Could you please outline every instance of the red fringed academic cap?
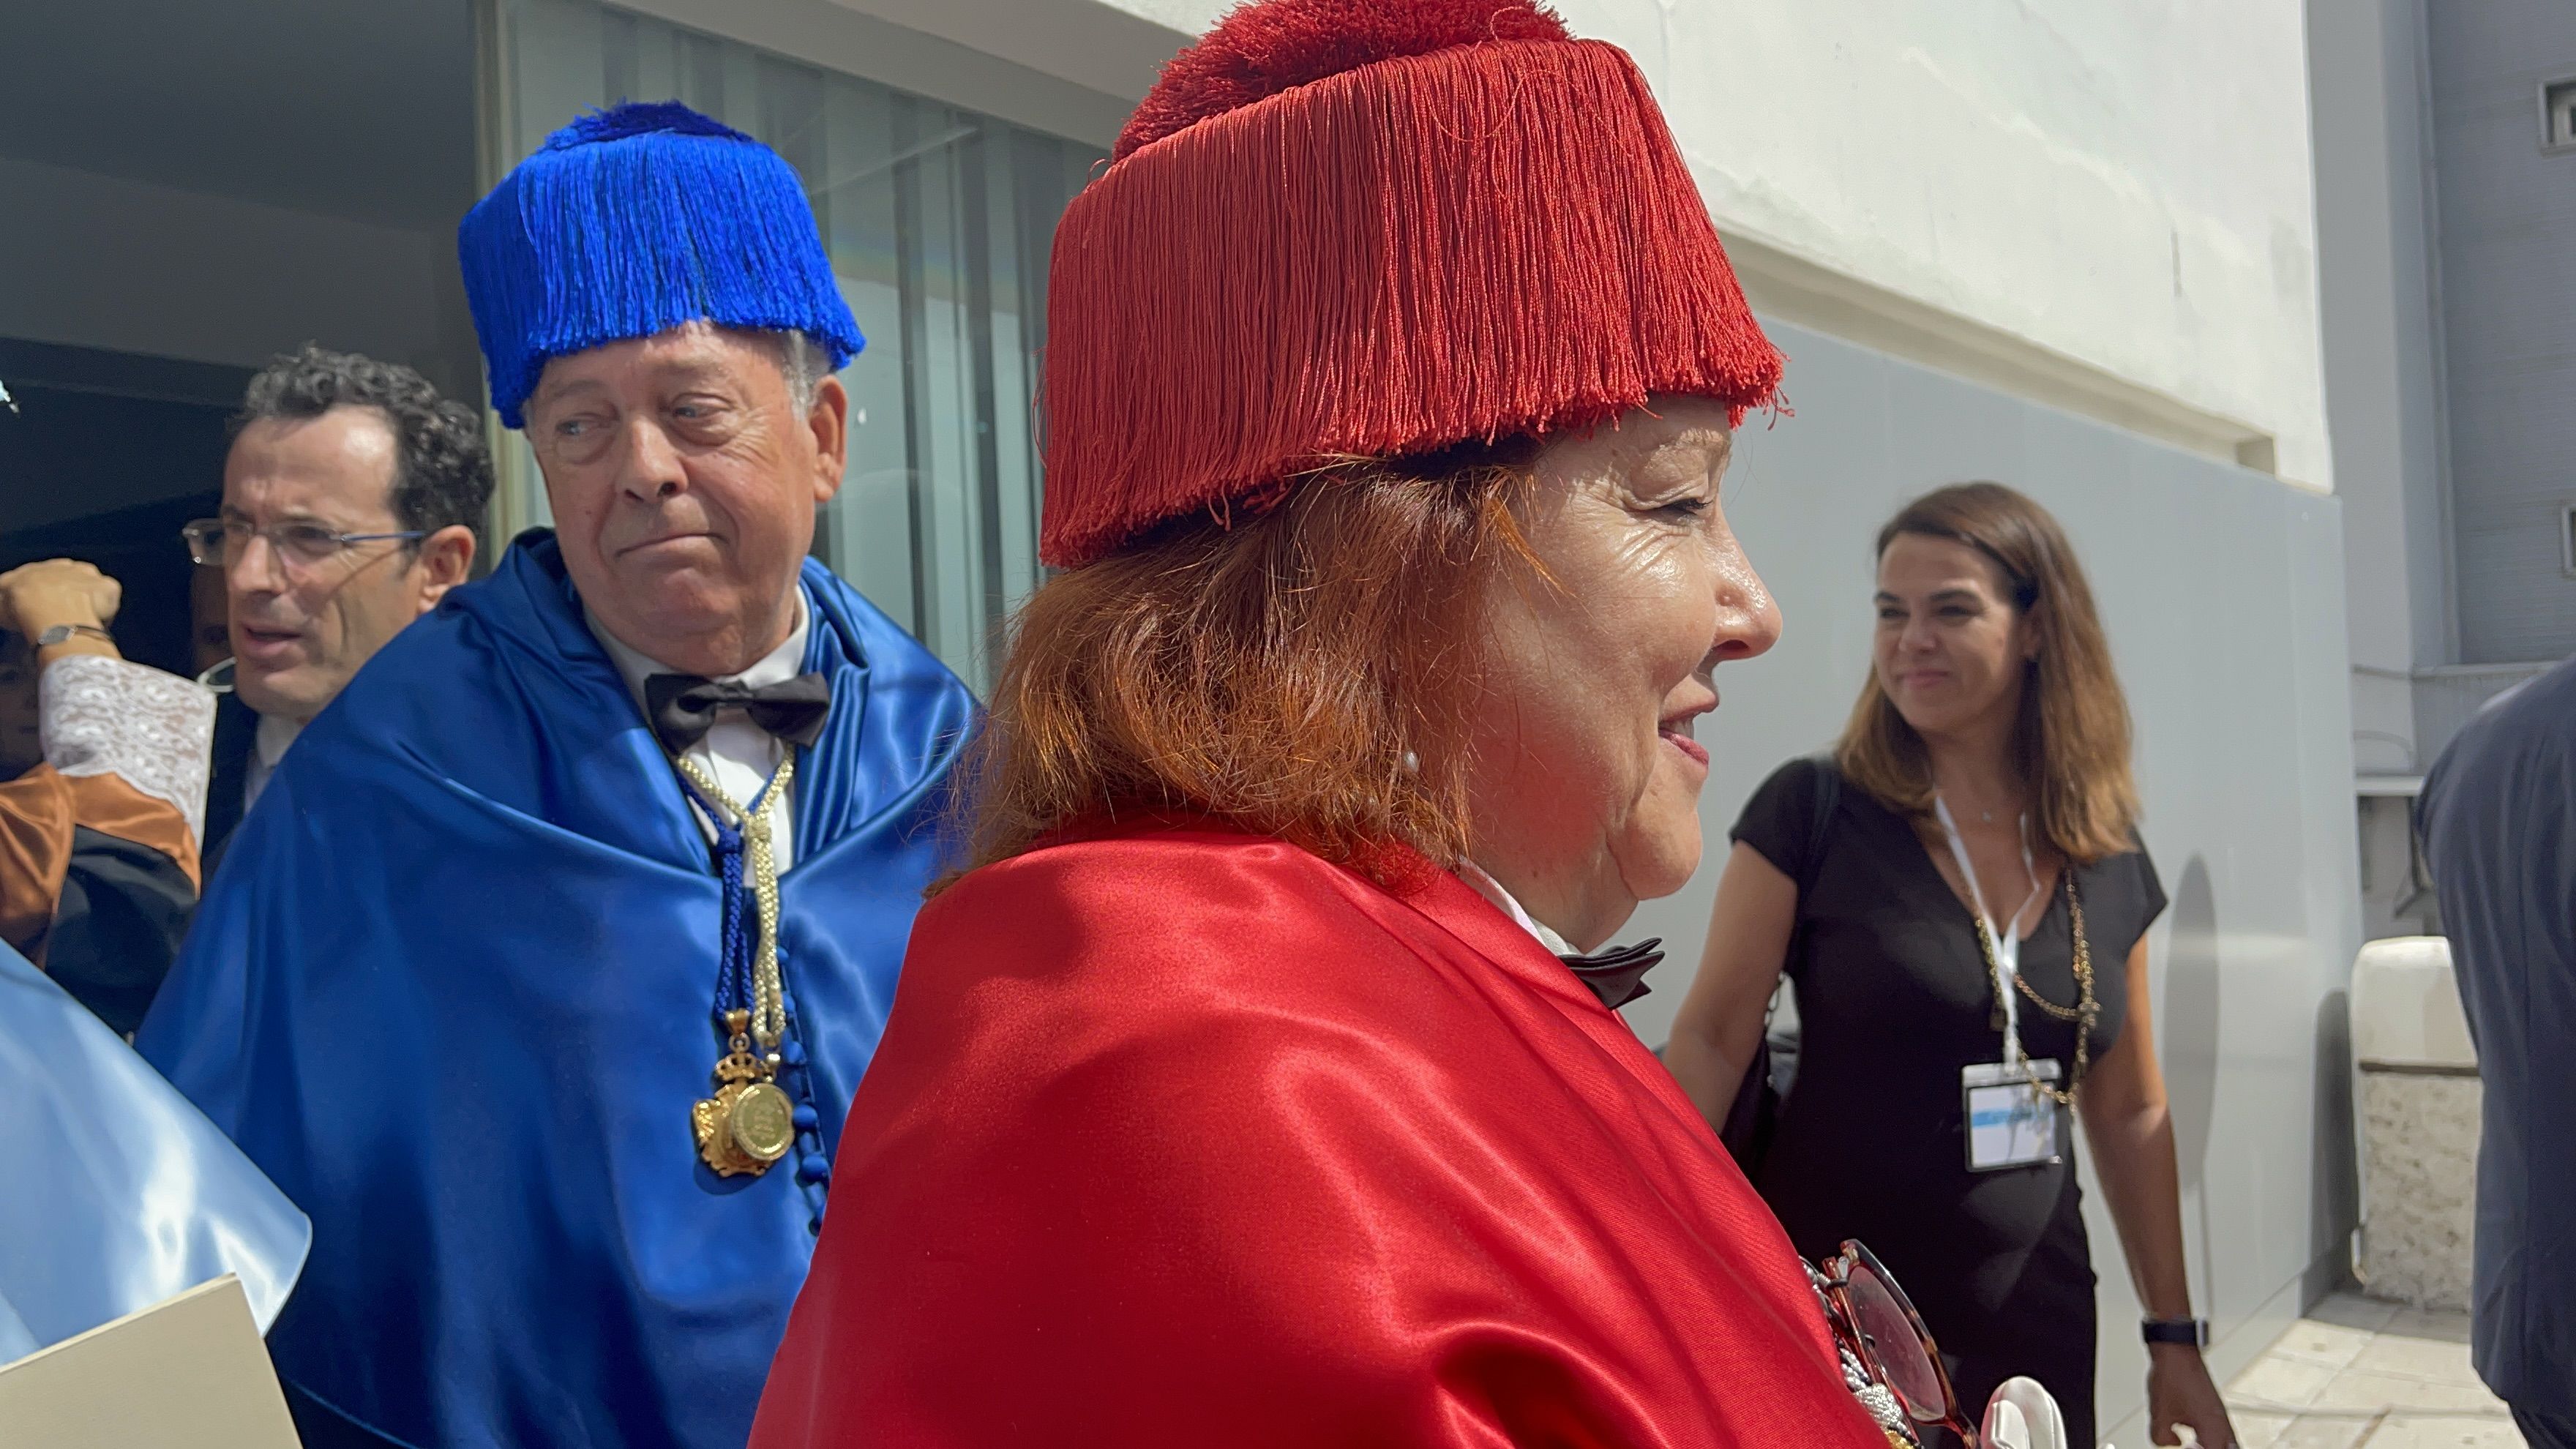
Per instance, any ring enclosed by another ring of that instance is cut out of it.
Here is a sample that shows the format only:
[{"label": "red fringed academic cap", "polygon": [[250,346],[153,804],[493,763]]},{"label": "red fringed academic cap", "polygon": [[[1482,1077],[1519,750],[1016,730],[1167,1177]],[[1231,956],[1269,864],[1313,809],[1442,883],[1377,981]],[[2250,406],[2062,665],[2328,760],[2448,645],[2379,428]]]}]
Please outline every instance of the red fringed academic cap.
[{"label": "red fringed academic cap", "polygon": [[1337,458],[1405,455],[1471,440],[1592,426],[1664,392],[1721,398],[1742,411],[1771,399],[1783,364],[1750,313],[1709,218],[1641,73],[1618,47],[1574,38],[1535,0],[1265,0],[1236,10],[1170,63],[1119,139],[1111,166],[1068,207],[1053,248],[1046,365],[1047,469],[1042,554],[1057,567],[1088,563],[1168,517],[1270,503],[1295,475]]}]

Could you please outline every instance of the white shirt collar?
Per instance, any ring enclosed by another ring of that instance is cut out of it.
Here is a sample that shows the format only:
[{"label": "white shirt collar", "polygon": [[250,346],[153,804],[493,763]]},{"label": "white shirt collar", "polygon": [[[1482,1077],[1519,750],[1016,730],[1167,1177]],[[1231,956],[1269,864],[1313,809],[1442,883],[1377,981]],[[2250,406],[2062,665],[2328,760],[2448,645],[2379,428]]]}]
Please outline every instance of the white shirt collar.
[{"label": "white shirt collar", "polygon": [[304,723],[282,716],[258,715],[252,742],[253,747],[243,775],[243,803],[245,810],[255,803],[272,777],[284,754],[299,736]]},{"label": "white shirt collar", "polygon": [[1488,873],[1471,861],[1462,860],[1456,873],[1467,884],[1537,940],[1553,954],[1560,956],[1578,954],[1564,938],[1531,916],[1509,892]]},{"label": "white shirt collar", "polygon": [[273,770],[300,734],[304,723],[281,716],[259,715],[253,741],[256,755],[266,769]]},{"label": "white shirt collar", "polygon": [[[724,677],[718,682],[737,682],[755,688],[783,682],[802,673],[811,620],[801,583],[795,593],[796,623],[782,643],[740,673]],[[684,672],[654,660],[610,634],[584,606],[584,621],[618,668],[639,708],[644,708],[644,681],[653,674]]]}]

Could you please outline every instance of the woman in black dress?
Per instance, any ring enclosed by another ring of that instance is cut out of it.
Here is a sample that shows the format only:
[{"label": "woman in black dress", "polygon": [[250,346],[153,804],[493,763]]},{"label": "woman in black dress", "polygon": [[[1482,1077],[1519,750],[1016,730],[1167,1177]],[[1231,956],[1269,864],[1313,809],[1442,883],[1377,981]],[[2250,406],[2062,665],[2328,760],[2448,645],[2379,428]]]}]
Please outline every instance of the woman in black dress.
[{"label": "woman in black dress", "polygon": [[2070,1119],[2082,1122],[2148,1322],[2153,1439],[2170,1445],[2184,1423],[2211,1449],[2235,1442],[2189,1307],[2172,1130],[2150,1030],[2145,932],[2166,901],[2136,832],[2128,716],[2087,584],[2056,521],[2016,491],[1985,482],[1941,489],[1912,503],[1880,532],[1874,669],[1833,756],[1786,764],[1753,796],[1736,827],[1701,966],[1666,1053],[1671,1070],[1714,1125],[1726,1122],[1762,1038],[1766,1005],[1785,970],[1802,1024],[1796,1078],[1752,1175],[1803,1253],[1820,1258],[1848,1237],[1866,1241],[1905,1285],[1943,1349],[1962,1403],[1976,1413],[2002,1379],[2027,1373],[2059,1399],[2073,1444],[2094,1444],[2095,1280],[2079,1204]]}]

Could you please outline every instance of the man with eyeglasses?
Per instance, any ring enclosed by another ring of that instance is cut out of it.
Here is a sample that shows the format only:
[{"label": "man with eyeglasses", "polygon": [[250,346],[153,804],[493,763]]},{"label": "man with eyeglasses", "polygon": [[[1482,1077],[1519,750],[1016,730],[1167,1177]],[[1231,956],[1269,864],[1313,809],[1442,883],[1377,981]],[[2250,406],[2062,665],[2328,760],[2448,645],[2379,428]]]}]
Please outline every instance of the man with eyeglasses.
[{"label": "man with eyeglasses", "polygon": [[299,733],[383,645],[469,576],[494,479],[479,418],[408,367],[309,346],[274,360],[248,387],[227,460],[221,517],[189,523],[184,537],[197,564],[223,572],[232,659],[208,672],[205,683],[232,693],[218,713],[204,852],[209,877],[238,825]]},{"label": "man with eyeglasses", "polygon": [[[266,1340],[308,1449],[347,1444],[740,1449],[833,1192],[833,1151],[886,1019],[921,893],[947,862],[946,807],[976,703],[938,658],[809,555],[820,506],[840,488],[851,408],[837,373],[862,344],[797,173],[752,138],[674,103],[621,106],[558,131],[466,216],[459,251],[498,416],[527,437],[555,518],[393,641],[304,734],[237,837],[138,1046],[314,1220],[303,1283]],[[245,643],[313,617],[300,598],[234,620]],[[417,529],[415,518],[330,515],[335,534]],[[300,544],[261,533],[244,543],[261,567]],[[343,568],[398,544],[343,540]]]}]

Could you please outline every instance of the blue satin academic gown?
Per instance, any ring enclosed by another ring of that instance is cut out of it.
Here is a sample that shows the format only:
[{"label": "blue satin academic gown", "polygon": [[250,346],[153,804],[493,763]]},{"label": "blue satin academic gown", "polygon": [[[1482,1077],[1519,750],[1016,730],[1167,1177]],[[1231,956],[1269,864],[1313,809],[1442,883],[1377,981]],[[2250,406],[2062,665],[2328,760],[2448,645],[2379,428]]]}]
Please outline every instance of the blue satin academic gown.
[{"label": "blue satin academic gown", "polygon": [[239,1277],[255,1319],[265,1329],[295,1283],[311,1237],[308,1221],[249,1161],[82,1003],[8,946],[0,945],[0,1096],[0,1297],[0,1366],[229,1273]]},{"label": "blue satin academic gown", "polygon": [[722,900],[708,845],[614,664],[590,633],[551,535],[522,537],[489,579],[461,588],[390,643],[300,737],[232,844],[137,1045],[314,1220],[304,1280],[268,1340],[281,1375],[301,1394],[381,1434],[416,1445],[677,1446],[738,1449],[813,1250],[828,1155],[884,1024],[921,889],[943,864],[947,781],[977,714],[967,689],[915,640],[816,563],[803,568],[812,621],[806,667],[829,676],[833,698],[822,739],[799,756],[793,797],[796,862],[782,882],[781,956],[793,1025],[787,1080],[809,1129],[789,1157],[761,1177],[718,1178],[699,1162],[688,1119],[723,1045],[712,1026]]}]

